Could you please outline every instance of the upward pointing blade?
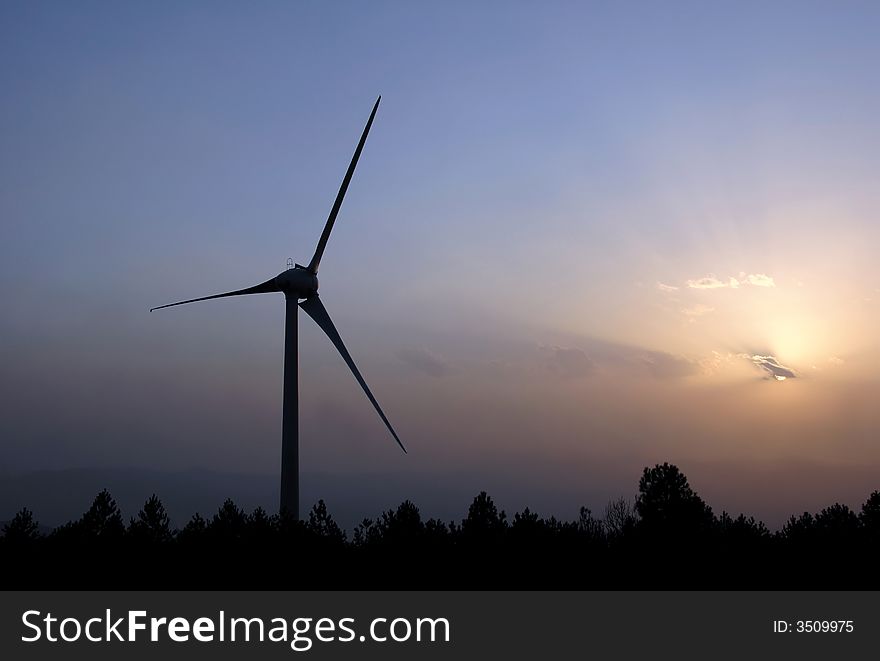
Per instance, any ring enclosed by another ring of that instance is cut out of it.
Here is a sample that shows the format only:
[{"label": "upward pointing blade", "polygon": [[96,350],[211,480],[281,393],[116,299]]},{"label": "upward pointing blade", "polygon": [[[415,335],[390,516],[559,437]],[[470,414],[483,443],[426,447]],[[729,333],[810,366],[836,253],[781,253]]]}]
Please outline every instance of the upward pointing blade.
[{"label": "upward pointing blade", "polygon": [[377,412],[396,441],[403,451],[407,453],[405,448],[360,373],[327,312],[316,293],[311,297],[299,303],[300,307],[312,318],[331,340],[351,370],[353,374]]},{"label": "upward pointing blade", "polygon": [[177,302],[151,308],[150,312],[160,309],[189,303],[218,298],[253,294],[279,292],[280,290],[275,281],[275,277],[265,282],[252,287],[214,295]]},{"label": "upward pointing blade", "polygon": [[317,273],[320,262],[335,221],[366,140],[382,96],[379,96],[371,113],[343,180],[319,241],[313,257],[308,266],[308,270],[313,273]]}]

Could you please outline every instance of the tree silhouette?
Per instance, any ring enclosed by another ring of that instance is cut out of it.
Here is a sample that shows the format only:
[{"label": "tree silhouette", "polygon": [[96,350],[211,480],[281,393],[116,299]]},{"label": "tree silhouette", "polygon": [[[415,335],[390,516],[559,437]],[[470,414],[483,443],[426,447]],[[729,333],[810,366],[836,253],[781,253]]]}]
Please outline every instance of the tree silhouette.
[{"label": "tree silhouette", "polygon": [[624,498],[618,498],[608,502],[605,509],[603,523],[605,533],[612,539],[618,539],[630,532],[635,526],[638,520],[638,516],[634,505],[628,500]]},{"label": "tree silhouette", "polygon": [[579,516],[577,526],[579,533],[589,539],[595,541],[604,540],[606,533],[604,522],[595,518],[589,508],[582,506],[579,511]]},{"label": "tree silhouette", "polygon": [[207,522],[199,513],[195,513],[183,528],[177,535],[178,540],[185,543],[194,541],[202,537],[207,529]]},{"label": "tree silhouette", "polygon": [[398,506],[397,510],[389,510],[383,513],[375,526],[377,539],[381,539],[383,544],[395,544],[411,546],[422,540],[424,528],[419,509],[411,501],[407,500]]},{"label": "tree silhouette", "polygon": [[375,542],[378,538],[378,529],[374,524],[373,519],[365,518],[356,526],[353,532],[353,543],[358,547],[364,547]]},{"label": "tree silhouette", "polygon": [[543,520],[539,517],[537,513],[531,512],[528,507],[521,512],[515,513],[510,529],[514,538],[532,538],[539,534],[545,527]]},{"label": "tree silhouette", "polygon": [[286,513],[270,516],[259,506],[249,514],[227,499],[208,522],[196,513],[179,532],[173,530],[165,508],[155,493],[145,502],[125,533],[120,510],[107,490],[100,492],[80,519],[60,526],[48,537],[41,536],[31,511],[23,508],[4,526],[0,540],[0,563],[17,571],[7,572],[5,588],[163,588],[196,589],[290,588],[301,589],[378,588],[382,589],[455,588],[531,589],[552,588],[867,588],[880,586],[880,491],[871,492],[858,514],[839,502],[817,512],[793,516],[773,535],[763,523],[743,514],[714,516],[677,467],[665,463],[644,469],[634,504],[622,498],[609,502],[601,520],[583,506],[574,520],[543,518],[528,507],[514,514],[511,521],[485,492],[477,494],[460,523],[424,520],[418,507],[408,500],[355,527],[351,541],[331,516],[323,500],[314,505],[304,522]]},{"label": "tree silhouette", "polygon": [[855,541],[859,531],[860,524],[858,516],[846,505],[836,503],[822,510],[815,516],[814,521],[815,534],[819,537],[818,543],[827,549],[835,548],[840,551],[846,551]]},{"label": "tree silhouette", "polygon": [[[276,533],[281,541],[289,548],[296,545],[301,544],[304,537],[309,534],[306,523],[302,521],[297,517],[293,515],[285,508],[282,512],[273,517],[274,527]],[[313,539],[318,538],[313,535]]]},{"label": "tree silhouette", "polygon": [[59,527],[54,531],[53,536],[74,537],[84,541],[99,543],[113,543],[122,539],[125,532],[125,527],[121,513],[115,501],[105,488],[95,498],[91,506],[78,521]]},{"label": "tree silhouette", "polygon": [[462,521],[461,528],[462,535],[465,539],[476,540],[497,541],[506,530],[508,526],[505,512],[499,512],[493,500],[483,490],[474,500],[469,508],[467,518]]},{"label": "tree silhouette", "polygon": [[860,531],[863,542],[859,555],[863,562],[857,562],[855,566],[869,567],[871,568],[862,579],[862,585],[877,584],[880,580],[880,567],[876,561],[880,548],[880,491],[873,491],[863,505],[859,514]]},{"label": "tree silhouette", "polygon": [[742,513],[734,520],[725,510],[717,521],[718,532],[724,538],[727,543],[741,546],[767,540],[772,536],[766,526],[752,517],[746,517]]},{"label": "tree silhouette", "polygon": [[264,544],[269,543],[273,535],[276,522],[275,517],[270,517],[262,507],[256,507],[245,519],[245,534],[250,543],[257,544]]},{"label": "tree silhouette", "polygon": [[346,535],[329,514],[324,500],[320,500],[313,507],[309,514],[308,521],[306,527],[308,531],[319,538],[338,544],[343,544],[346,540]]},{"label": "tree silhouette", "polygon": [[207,525],[207,531],[210,536],[228,541],[239,541],[245,536],[247,524],[247,516],[245,512],[237,507],[231,499],[226,499],[218,511]]},{"label": "tree silhouette", "polygon": [[880,541],[880,491],[873,491],[862,506],[859,518],[862,528],[869,540]]},{"label": "tree silhouette", "polygon": [[23,546],[30,545],[41,537],[38,524],[34,519],[32,511],[26,508],[22,508],[15,516],[12,520],[3,526],[3,538],[5,542],[12,545]]},{"label": "tree silhouette", "polygon": [[639,492],[635,506],[640,519],[639,525],[645,531],[653,535],[682,539],[704,535],[712,529],[714,519],[711,508],[692,490],[685,475],[674,465],[665,463],[651,468],[645,468],[639,483]]},{"label": "tree silhouette", "polygon": [[815,520],[812,514],[808,512],[804,512],[799,516],[792,515],[784,525],[780,532],[780,536],[790,541],[797,542],[807,542],[814,536],[815,528]]},{"label": "tree silhouette", "polygon": [[[507,532],[511,549],[522,556],[536,553],[541,547],[547,544],[553,533],[545,520],[536,513],[526,508],[521,512],[515,513]],[[494,526],[494,533],[481,533],[485,534],[494,534],[496,543],[498,539],[498,535],[503,534],[505,530],[499,516],[486,529],[491,530]]]},{"label": "tree silhouette", "polygon": [[509,527],[505,512],[499,512],[493,500],[485,492],[481,492],[470,505],[467,516],[458,527],[450,525],[450,530],[456,544],[461,546],[458,552],[459,562],[455,579],[469,585],[483,588],[494,587],[499,576],[505,575],[511,568],[502,564],[501,559],[509,560],[504,551],[504,541]]},{"label": "tree silhouette", "polygon": [[425,523],[424,530],[425,541],[428,546],[437,552],[442,554],[451,546],[452,533],[449,528],[444,522],[437,519],[431,518]]},{"label": "tree silhouette", "polygon": [[128,531],[129,536],[138,543],[155,545],[169,542],[173,536],[168,515],[162,503],[154,493],[145,503],[143,507],[138,513],[137,518],[131,520]]}]

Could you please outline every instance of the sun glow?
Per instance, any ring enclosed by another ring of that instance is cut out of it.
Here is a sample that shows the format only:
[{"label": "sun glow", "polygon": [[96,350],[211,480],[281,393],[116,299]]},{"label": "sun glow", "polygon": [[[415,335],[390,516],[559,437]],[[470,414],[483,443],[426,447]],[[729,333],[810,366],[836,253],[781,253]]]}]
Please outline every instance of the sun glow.
[{"label": "sun glow", "polygon": [[803,310],[796,313],[789,313],[771,320],[767,324],[766,335],[768,344],[778,358],[783,361],[802,368],[817,361],[821,355],[833,353],[833,348],[828,339],[828,322],[818,319]]}]

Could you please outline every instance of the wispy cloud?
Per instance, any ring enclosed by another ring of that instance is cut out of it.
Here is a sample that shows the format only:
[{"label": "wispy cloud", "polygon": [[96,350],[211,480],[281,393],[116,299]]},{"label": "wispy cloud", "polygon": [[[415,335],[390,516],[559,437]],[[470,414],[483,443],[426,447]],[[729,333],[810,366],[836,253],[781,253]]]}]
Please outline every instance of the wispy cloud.
[{"label": "wispy cloud", "polygon": [[596,363],[581,349],[574,347],[565,347],[554,345],[540,345],[540,349],[544,352],[546,359],[546,366],[552,371],[566,377],[573,378],[587,376],[595,369]]},{"label": "wispy cloud", "polygon": [[678,291],[679,287],[671,285],[668,285],[658,281],[656,284],[657,289],[663,292],[669,292]]},{"label": "wispy cloud", "polygon": [[697,305],[682,309],[682,313],[686,316],[692,319],[706,315],[714,312],[715,308],[713,307],[702,304],[695,304]]},{"label": "wispy cloud", "polygon": [[683,357],[673,355],[660,352],[647,352],[637,357],[637,361],[642,367],[646,368],[653,377],[661,379],[671,379],[687,377],[695,373],[695,365],[689,360]]},{"label": "wispy cloud", "polygon": [[763,273],[757,274],[741,274],[741,277],[744,278],[744,282],[754,286],[765,287],[776,287],[775,282],[773,278]]},{"label": "wispy cloud", "polygon": [[728,287],[731,283],[720,280],[712,274],[711,274],[701,278],[687,280],[685,284],[688,288],[695,289],[715,289]]},{"label": "wispy cloud", "polygon": [[730,352],[723,353],[713,350],[711,354],[699,360],[699,365],[703,374],[709,376],[714,375],[732,363],[737,356]]},{"label": "wispy cloud", "polygon": [[762,287],[776,287],[775,282],[773,278],[763,273],[749,274],[741,272],[738,277],[731,276],[726,279],[720,279],[713,274],[709,274],[703,277],[695,279],[690,279],[685,282],[686,287],[693,289],[702,289],[700,290],[726,288],[737,289],[744,285],[748,285]]},{"label": "wispy cloud", "polygon": [[396,354],[399,359],[411,367],[415,369],[431,376],[438,377],[442,376],[449,371],[449,366],[446,360],[441,356],[425,348],[417,348],[409,347],[398,350]]},{"label": "wispy cloud", "polygon": [[584,339],[586,350],[576,347],[551,344],[539,344],[543,366],[551,372],[566,378],[578,378],[596,375],[607,377],[615,375],[626,378],[641,378],[648,376],[659,379],[676,379],[690,376],[697,372],[697,365],[685,357],[648,349],[592,339]]}]

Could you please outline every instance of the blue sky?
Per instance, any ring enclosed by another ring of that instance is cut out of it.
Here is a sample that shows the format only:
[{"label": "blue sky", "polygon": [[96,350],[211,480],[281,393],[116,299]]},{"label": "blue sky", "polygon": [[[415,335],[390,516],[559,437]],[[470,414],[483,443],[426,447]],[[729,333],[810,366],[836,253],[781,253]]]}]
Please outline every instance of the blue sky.
[{"label": "blue sky", "polygon": [[[528,492],[552,509],[567,499],[601,499],[631,492],[642,464],[676,460],[724,506],[761,508],[768,499],[801,509],[821,500],[855,498],[870,484],[851,472],[880,464],[870,436],[878,359],[873,339],[880,285],[872,248],[878,238],[878,7],[873,3],[341,3],[91,3],[4,3],[0,25],[0,271],[3,300],[2,463],[12,469],[102,465],[193,466],[274,474],[277,466],[283,305],[272,297],[216,302],[149,315],[152,305],[255,284],[310,255],[375,95],[383,102],[321,267],[321,296],[414,458],[399,458],[329,344],[302,319],[303,461],[317,471],[380,471],[454,481],[464,465],[471,484],[535,482]],[[748,476],[770,473],[795,458],[814,471],[833,464],[838,472],[823,491],[761,492],[754,501],[711,478],[734,462]],[[768,383],[753,357],[769,355],[799,375],[793,383]],[[725,414],[748,422],[739,435],[717,428]],[[704,289],[687,284],[711,276],[729,286]],[[514,505],[527,492],[500,486]],[[627,411],[596,402],[630,401]]]}]

